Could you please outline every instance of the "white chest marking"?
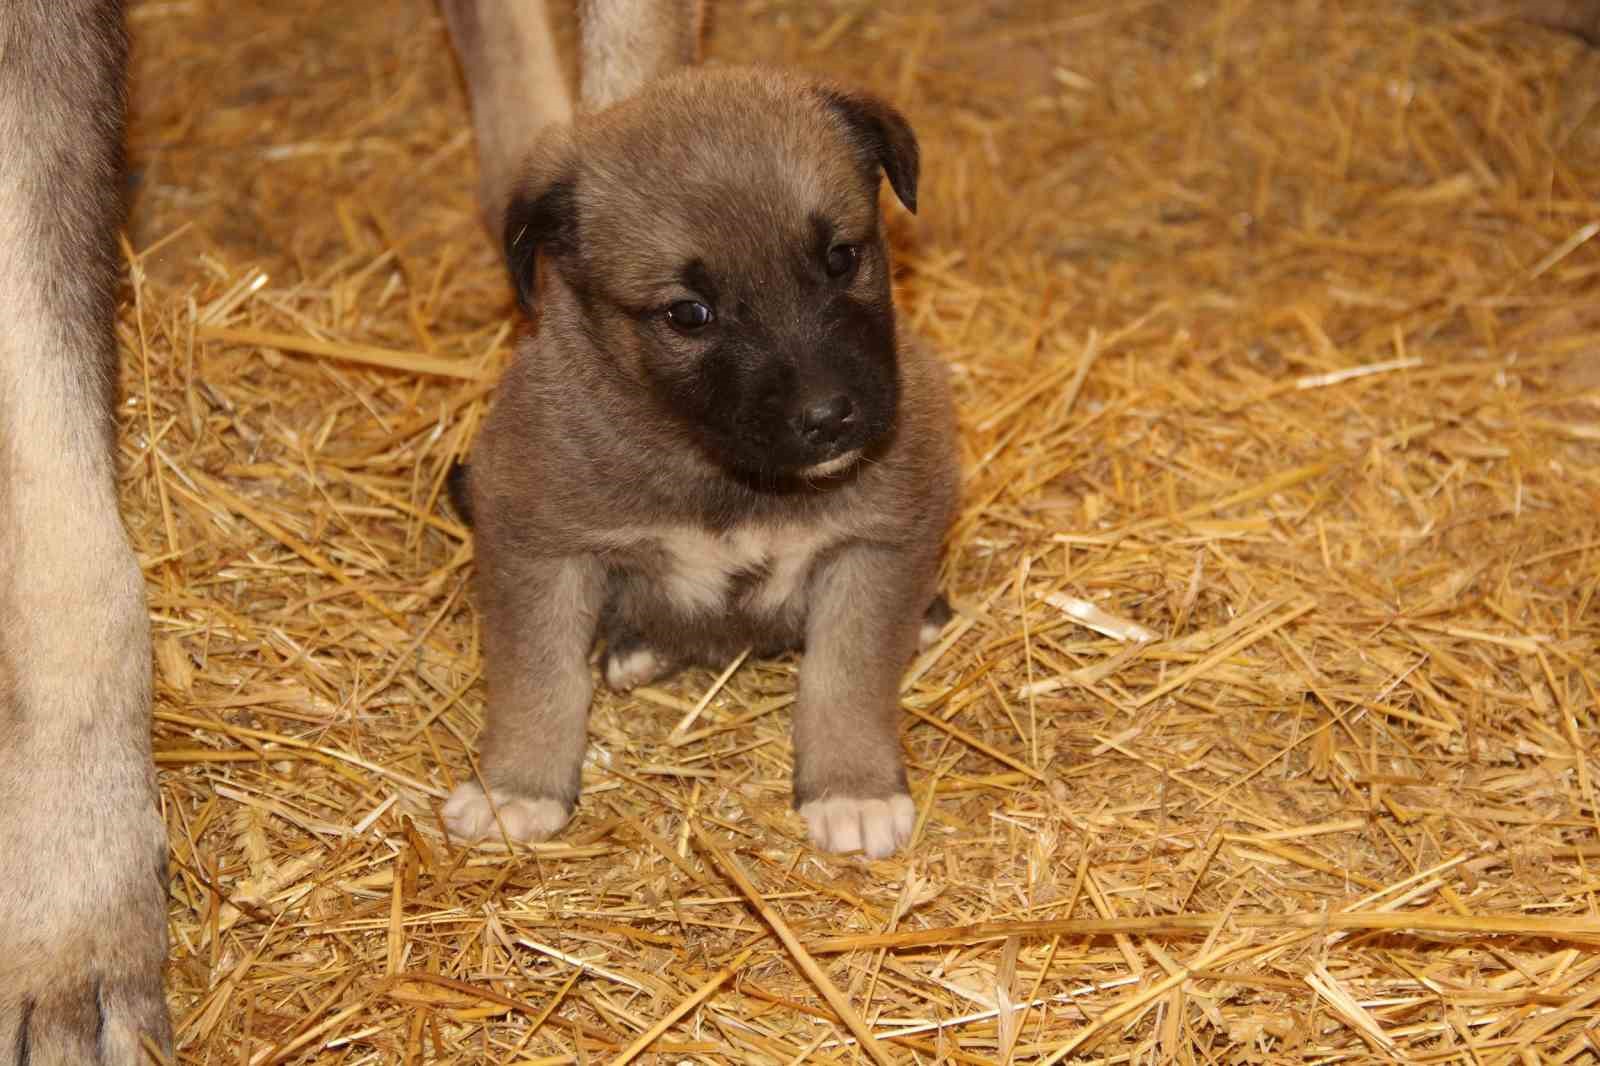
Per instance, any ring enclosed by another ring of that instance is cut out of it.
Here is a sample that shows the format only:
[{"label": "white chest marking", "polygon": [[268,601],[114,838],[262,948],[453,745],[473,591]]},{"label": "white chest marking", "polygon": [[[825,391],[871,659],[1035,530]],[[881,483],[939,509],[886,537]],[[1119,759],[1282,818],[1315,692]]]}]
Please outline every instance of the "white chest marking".
[{"label": "white chest marking", "polygon": [[816,556],[835,539],[827,530],[742,528],[720,535],[683,527],[659,536],[659,541],[667,556],[667,565],[661,579],[668,598],[686,614],[725,610],[734,576],[761,570],[765,576],[748,590],[745,602],[751,609],[764,613],[776,612],[801,591]]}]

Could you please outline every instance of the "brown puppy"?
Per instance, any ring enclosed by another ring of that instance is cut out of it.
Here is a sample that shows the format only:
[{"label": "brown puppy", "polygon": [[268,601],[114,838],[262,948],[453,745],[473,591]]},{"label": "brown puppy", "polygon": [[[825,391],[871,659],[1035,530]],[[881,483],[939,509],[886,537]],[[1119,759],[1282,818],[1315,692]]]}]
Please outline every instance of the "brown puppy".
[{"label": "brown puppy", "polygon": [[804,646],[795,719],[795,800],[819,846],[883,856],[908,839],[914,818],[897,737],[898,683],[934,594],[938,549],[956,498],[953,417],[942,364],[897,336],[877,196],[880,170],[905,206],[915,209],[919,152],[912,132],[899,113],[871,97],[788,76],[739,70],[685,70],[547,137],[506,217],[507,258],[523,301],[540,315],[507,375],[457,498],[475,520],[490,696],[479,783],[460,786],[444,809],[454,834],[542,840],[567,822],[577,797],[591,687],[588,652],[598,634],[607,641],[607,680],[624,689],[692,663],[723,664],[745,646],[766,654]]}]

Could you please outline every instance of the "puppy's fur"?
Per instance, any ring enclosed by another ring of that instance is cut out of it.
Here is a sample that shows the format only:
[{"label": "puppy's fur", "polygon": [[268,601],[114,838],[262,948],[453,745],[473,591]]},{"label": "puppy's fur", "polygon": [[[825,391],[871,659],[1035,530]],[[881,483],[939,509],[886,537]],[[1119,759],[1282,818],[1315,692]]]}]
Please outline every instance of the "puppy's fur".
[{"label": "puppy's fur", "polygon": [[519,348],[456,496],[475,521],[489,688],[481,783],[461,786],[445,807],[453,833],[542,839],[566,823],[577,797],[591,684],[587,656],[597,633],[608,643],[607,680],[624,689],[690,663],[721,665],[747,645],[765,654],[804,646],[795,719],[795,799],[821,847],[886,855],[910,835],[912,810],[897,738],[898,683],[933,597],[938,548],[957,494],[952,411],[942,364],[897,335],[877,196],[881,172],[906,207],[916,208],[918,145],[903,117],[875,98],[788,76],[739,70],[687,70],[665,78],[544,142],[506,216],[507,259],[520,295],[539,320]]}]

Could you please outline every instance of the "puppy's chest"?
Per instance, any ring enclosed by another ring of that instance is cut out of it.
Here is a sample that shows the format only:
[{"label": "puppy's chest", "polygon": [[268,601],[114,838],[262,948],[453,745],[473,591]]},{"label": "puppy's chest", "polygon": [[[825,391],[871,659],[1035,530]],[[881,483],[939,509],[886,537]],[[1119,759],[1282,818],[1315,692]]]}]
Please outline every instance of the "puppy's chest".
[{"label": "puppy's chest", "polygon": [[827,530],[791,528],[740,528],[721,534],[690,528],[675,528],[654,533],[642,558],[647,579],[675,611],[694,616],[733,612],[761,617],[803,605],[809,580],[817,560],[839,539]]}]

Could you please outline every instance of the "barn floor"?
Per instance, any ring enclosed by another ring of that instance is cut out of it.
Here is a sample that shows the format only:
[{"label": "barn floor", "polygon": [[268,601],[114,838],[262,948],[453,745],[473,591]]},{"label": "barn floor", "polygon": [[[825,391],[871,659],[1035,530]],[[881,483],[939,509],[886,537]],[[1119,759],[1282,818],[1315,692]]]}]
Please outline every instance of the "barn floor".
[{"label": "barn floor", "polygon": [[314,0],[131,0],[135,63],[122,452],[128,520],[146,571],[157,636],[156,750],[172,847],[170,997],[182,1063],[876,1063],[1594,1062],[1600,1054],[1600,241],[1600,53],[1477,4],[1344,0],[905,2],[726,0],[712,28],[713,59],[792,65],[874,88],[904,106],[924,139],[922,216],[892,210],[904,323],[947,356],[957,384],[967,489],[945,568],[958,619],[908,676],[904,735],[920,817],[914,846],[886,862],[813,853],[787,800],[793,661],[754,661],[596,702],[580,815],[558,840],[514,854],[447,841],[436,811],[469,765],[483,700],[468,537],[441,500],[442,477],[478,427],[517,328],[510,293],[476,215],[473,145],[441,19],[428,0],[333,5]]}]

